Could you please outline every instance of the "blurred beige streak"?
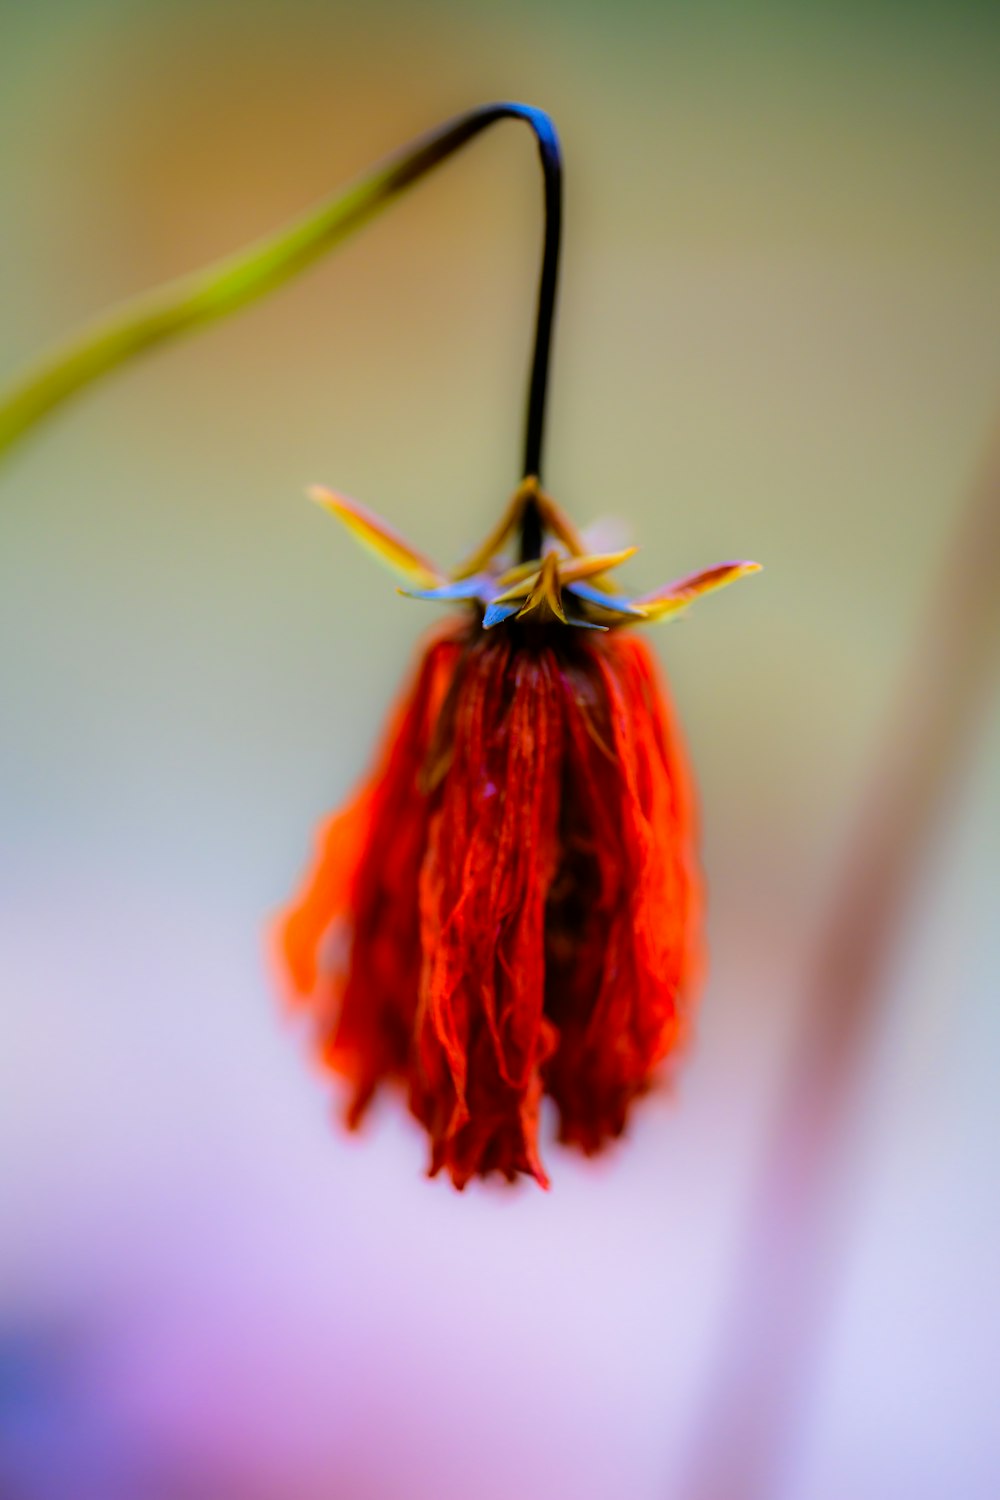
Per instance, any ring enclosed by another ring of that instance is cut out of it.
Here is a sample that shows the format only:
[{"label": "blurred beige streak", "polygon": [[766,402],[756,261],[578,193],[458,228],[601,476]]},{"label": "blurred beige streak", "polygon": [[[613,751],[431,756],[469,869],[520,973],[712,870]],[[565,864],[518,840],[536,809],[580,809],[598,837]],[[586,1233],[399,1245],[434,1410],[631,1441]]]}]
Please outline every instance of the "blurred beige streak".
[{"label": "blurred beige streak", "polygon": [[1000,645],[1000,423],[969,501],[962,513],[863,795],[840,879],[805,984],[804,1026],[781,1097],[736,1272],[730,1316],[686,1494],[693,1500],[772,1500],[784,1493],[787,1465],[810,1398],[835,1304],[838,1265],[850,1226],[846,1209],[862,1146],[859,1116],[887,988],[885,979],[906,904],[929,858],[996,685]]}]

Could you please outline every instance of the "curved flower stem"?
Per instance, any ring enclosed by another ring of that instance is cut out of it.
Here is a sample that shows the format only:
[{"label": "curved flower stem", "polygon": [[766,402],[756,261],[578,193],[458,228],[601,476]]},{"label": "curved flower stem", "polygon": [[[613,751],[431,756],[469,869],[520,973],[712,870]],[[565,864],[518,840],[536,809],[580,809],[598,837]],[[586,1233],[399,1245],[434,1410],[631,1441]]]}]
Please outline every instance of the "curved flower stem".
[{"label": "curved flower stem", "polygon": [[523,474],[539,475],[559,262],[562,166],[558,137],[552,121],[544,112],[517,102],[499,102],[465,112],[399,150],[347,188],[278,232],[211,266],[178,279],[126,303],[72,337],[0,395],[0,457],[43,418],[83,388],[145,350],[228,315],[272,291],[302,271],[388,206],[395,198],[493,124],[508,118],[527,122],[537,139],[544,180],[545,231],[527,409]]},{"label": "curved flower stem", "polygon": [[850,1194],[861,1151],[858,1112],[870,1080],[870,1057],[887,999],[886,979],[894,942],[995,686],[1000,648],[1000,435],[998,429],[932,597],[855,820],[853,838],[802,990],[803,1029],[780,1097],[738,1256],[722,1349],[683,1490],[687,1500],[773,1500],[785,1491],[786,1472],[823,1352],[849,1225]]}]

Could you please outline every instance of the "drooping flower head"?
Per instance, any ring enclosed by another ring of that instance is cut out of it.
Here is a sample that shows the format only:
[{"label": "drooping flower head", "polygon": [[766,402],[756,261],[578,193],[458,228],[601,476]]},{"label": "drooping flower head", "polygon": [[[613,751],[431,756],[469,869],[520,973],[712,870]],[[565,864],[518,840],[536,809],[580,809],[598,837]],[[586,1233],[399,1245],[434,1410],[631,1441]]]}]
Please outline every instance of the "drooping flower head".
[{"label": "drooping flower head", "polygon": [[387,732],[373,773],[320,830],[315,860],[300,891],[277,923],[279,962],[287,989],[312,1018],[321,1057],[350,1087],[348,1122],[356,1127],[381,1084],[397,1083],[430,1139],[430,1172],[446,1169],[458,1188],[476,1174],[530,1175],[547,1185],[537,1146],[542,1095],[555,1100],[562,1140],[590,1153],[622,1131],[631,1105],[688,1035],[702,966],[701,893],[693,786],[680,736],[651,654],[631,626],[676,617],[697,598],[757,569],[752,562],[725,563],[635,598],[619,593],[610,575],[635,549],[594,554],[534,477],[519,485],[498,527],[464,565],[446,575],[358,503],[319,489],[312,495],[399,576],[409,597],[456,603],[462,611],[434,633]]},{"label": "drooping flower head", "polygon": [[0,400],[0,454],[77,391],[142,351],[236,310],[297,274],[494,126],[512,121],[531,130],[542,172],[544,225],[519,484],[499,525],[467,564],[447,576],[359,505],[324,491],[315,496],[399,574],[415,598],[452,602],[461,612],[432,638],[385,739],[374,774],[322,829],[314,867],[277,926],[281,978],[312,1019],[322,1057],[351,1083],[349,1121],[356,1125],[382,1082],[398,1082],[431,1141],[431,1171],[446,1167],[458,1187],[476,1173],[530,1174],[544,1184],[537,1143],[540,1098],[550,1094],[559,1111],[562,1138],[590,1152],[622,1130],[631,1103],[687,1034],[700,966],[700,898],[692,787],[679,737],[651,657],[629,627],[680,613],[693,599],[755,569],[754,563],[724,564],[634,599],[617,591],[610,575],[631,552],[593,552],[539,484],[559,275],[563,163],[558,133],[549,114],[524,102],[498,101],[463,112],[410,142],[267,240],[121,306],[24,374]]}]

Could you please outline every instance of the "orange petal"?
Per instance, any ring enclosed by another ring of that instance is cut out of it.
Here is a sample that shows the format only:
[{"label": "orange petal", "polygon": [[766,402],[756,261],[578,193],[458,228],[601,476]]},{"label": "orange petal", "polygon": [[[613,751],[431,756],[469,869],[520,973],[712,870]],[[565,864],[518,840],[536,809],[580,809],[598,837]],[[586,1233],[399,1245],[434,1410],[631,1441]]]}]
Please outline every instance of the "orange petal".
[{"label": "orange petal", "polygon": [[358,542],[390,570],[418,589],[431,589],[444,582],[443,576],[428,559],[414,549],[384,521],[358,502],[319,485],[308,489],[308,497],[337,517]]},{"label": "orange petal", "polygon": [[551,615],[563,623],[568,623],[562,603],[559,576],[559,563],[555,554],[548,554],[545,559],[536,583],[519,613],[519,618],[531,613],[537,612],[544,616]]},{"label": "orange petal", "polygon": [[544,528],[552,532],[574,557],[585,555],[586,548],[580,535],[566,514],[547,492],[539,490],[537,496],[538,507]]},{"label": "orange petal", "polygon": [[[540,570],[542,560],[539,556],[535,558],[512,566],[504,571],[495,578],[495,584],[498,589],[508,590],[527,579],[536,577]],[[523,593],[518,597],[524,597]]]},{"label": "orange petal", "polygon": [[372,791],[366,784],[344,808],[324,821],[316,833],[314,857],[310,868],[298,892],[290,904],[277,914],[270,934],[275,967],[288,1000],[294,1005],[302,1004],[314,995],[319,980],[318,959],[322,939],[335,917],[346,907],[353,869],[367,836],[371,813]]},{"label": "orange petal", "polygon": [[[575,557],[568,559],[552,554],[556,565],[560,586],[565,586],[591,578],[599,577],[607,570],[621,564],[638,550],[634,547],[630,547],[619,552]],[[493,596],[493,603],[504,603],[527,598],[536,587],[541,576],[542,565],[537,559],[509,570],[497,580],[497,585],[510,584]]]},{"label": "orange petal", "polygon": [[761,565],[751,561],[732,561],[719,564],[684,577],[630,601],[642,611],[647,619],[654,620],[678,614],[703,595],[722,588],[741,578],[761,570]]},{"label": "orange petal", "polygon": [[530,564],[530,570],[525,573],[522,569],[520,578],[509,587],[493,596],[492,603],[501,604],[526,599],[537,586],[541,575],[541,569],[537,559]]},{"label": "orange petal", "polygon": [[634,555],[638,549],[633,545],[615,552],[599,554],[590,554],[564,562],[560,568],[560,575],[563,585],[598,576],[608,570],[620,565]]},{"label": "orange petal", "polygon": [[465,562],[451,573],[452,580],[459,581],[473,574],[486,570],[490,561],[504,545],[518,524],[527,500],[537,498],[538,492],[537,478],[529,477],[522,481],[512,496],[500,520],[485,540]]}]

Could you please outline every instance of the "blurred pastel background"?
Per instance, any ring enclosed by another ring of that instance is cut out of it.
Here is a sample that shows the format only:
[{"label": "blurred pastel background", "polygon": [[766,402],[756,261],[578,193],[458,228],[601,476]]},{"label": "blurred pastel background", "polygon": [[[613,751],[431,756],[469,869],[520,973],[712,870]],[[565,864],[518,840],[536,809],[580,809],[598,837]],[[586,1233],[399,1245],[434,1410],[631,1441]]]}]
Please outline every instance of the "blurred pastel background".
[{"label": "blurred pastel background", "polygon": [[[1000,399],[1000,16],[990,5],[469,3],[312,0],[0,0],[0,378],[95,310],[265,233],[407,138],[457,110],[494,97],[526,98],[554,114],[567,150],[567,231],[548,449],[548,485],[581,523],[611,513],[635,526],[637,587],[734,555],[760,558],[768,571],[656,636],[700,770],[713,956],[697,1043],[676,1085],[645,1102],[625,1143],[592,1164],[545,1144],[553,1191],[425,1181],[423,1140],[395,1100],[382,1101],[361,1139],[340,1132],[333,1093],[276,1005],[264,958],[264,924],[301,872],[314,823],[359,776],[428,613],[403,599],[302,494],[317,479],[359,496],[442,560],[457,559],[487,528],[515,481],[540,224],[538,177],[528,136],[512,125],[491,133],[321,266],[265,304],[120,374],[43,429],[0,472],[0,1494],[4,1500],[635,1500],[682,1495],[685,1456],[716,1371],[751,1187],[803,1011],[802,975],[893,688]],[[850,1217],[821,1356],[788,1459],[784,1500],[984,1500],[1000,1492],[997,1130],[1000,1125],[1000,718],[993,704],[909,911],[858,1125]]]}]

